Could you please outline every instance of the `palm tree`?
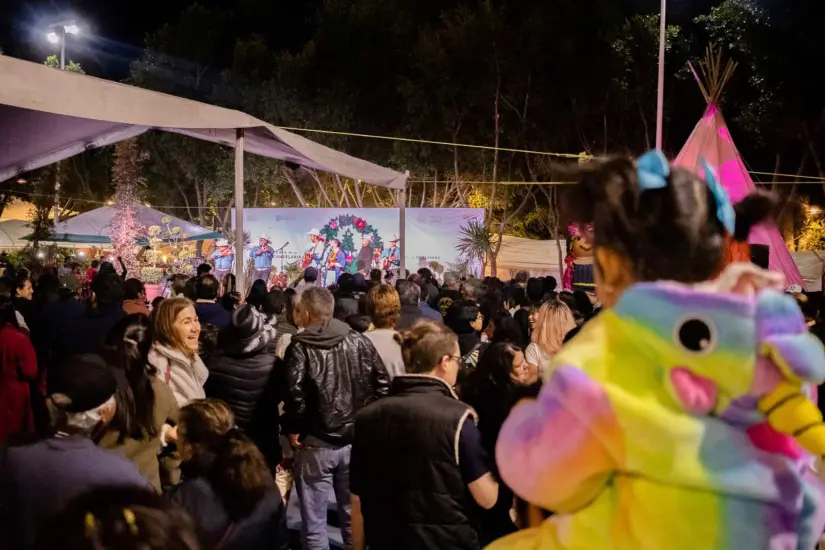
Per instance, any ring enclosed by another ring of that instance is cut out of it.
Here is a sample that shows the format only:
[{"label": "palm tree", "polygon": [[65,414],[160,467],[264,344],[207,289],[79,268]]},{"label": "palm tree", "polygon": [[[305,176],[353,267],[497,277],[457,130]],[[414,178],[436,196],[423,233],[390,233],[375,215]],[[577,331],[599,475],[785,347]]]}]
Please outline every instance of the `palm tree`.
[{"label": "palm tree", "polygon": [[477,220],[471,218],[466,225],[459,227],[460,237],[456,248],[461,258],[468,261],[479,261],[482,265],[482,274],[486,268],[487,261],[492,245],[492,235],[486,226]]}]

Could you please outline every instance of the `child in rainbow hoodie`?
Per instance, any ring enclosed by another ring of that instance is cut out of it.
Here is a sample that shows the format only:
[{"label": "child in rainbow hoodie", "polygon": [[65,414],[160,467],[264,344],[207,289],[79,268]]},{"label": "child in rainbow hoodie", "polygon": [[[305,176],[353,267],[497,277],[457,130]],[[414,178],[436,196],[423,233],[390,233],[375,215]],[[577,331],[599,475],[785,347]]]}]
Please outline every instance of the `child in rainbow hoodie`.
[{"label": "child in rainbow hoodie", "polygon": [[579,220],[594,222],[597,292],[605,308],[553,360],[538,400],[517,405],[502,428],[495,451],[502,479],[523,499],[555,513],[541,525],[493,542],[490,549],[627,550],[813,549],[825,525],[824,490],[810,473],[811,457],[825,455],[825,428],[818,410],[806,396],[811,385],[825,382],[825,349],[809,334],[794,300],[782,293],[782,277],[747,264],[733,264],[718,278],[726,235],[745,241],[751,226],[766,217],[771,202],[763,196],[750,196],[733,208],[711,168],[705,166],[705,182],[687,171],[671,168],[661,153],[651,152],[635,162],[619,158],[587,170],[576,188]]}]

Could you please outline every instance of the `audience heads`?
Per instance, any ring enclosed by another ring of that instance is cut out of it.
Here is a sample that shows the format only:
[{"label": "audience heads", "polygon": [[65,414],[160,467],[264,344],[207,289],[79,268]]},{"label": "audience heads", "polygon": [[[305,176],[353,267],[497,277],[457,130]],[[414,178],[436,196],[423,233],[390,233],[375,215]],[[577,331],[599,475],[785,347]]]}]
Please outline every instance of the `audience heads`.
[{"label": "audience heads", "polygon": [[463,299],[466,300],[478,303],[487,290],[483,284],[476,279],[469,279],[462,286],[462,291]]},{"label": "audience heads", "polygon": [[555,293],[558,284],[556,279],[552,276],[545,276],[544,279],[544,283],[545,291],[550,294]]},{"label": "audience heads", "polygon": [[160,303],[164,300],[164,296],[156,296],[152,301],[151,305],[153,316]]},{"label": "audience heads", "polygon": [[265,459],[254,443],[235,426],[235,417],[230,407],[222,401],[214,399],[196,400],[181,409],[178,431],[180,455],[184,462],[194,461],[203,456],[209,456],[213,461],[206,475],[230,517],[234,522],[248,517],[268,492],[277,490]]},{"label": "audience heads", "polygon": [[145,285],[138,279],[134,278],[130,278],[123,283],[124,295],[124,300],[132,300],[145,299]]},{"label": "audience heads", "polygon": [[295,304],[296,318],[300,326],[305,326],[314,323],[327,321],[333,317],[334,309],[334,298],[332,294],[329,290],[318,287],[309,287],[302,292],[298,297],[297,303]]},{"label": "audience heads", "polygon": [[256,279],[252,284],[247,295],[246,303],[254,307],[260,311],[268,293],[266,282],[261,279]]},{"label": "audience heads", "polygon": [[108,487],[95,489],[72,500],[49,525],[36,546],[37,550],[51,550],[57,548],[76,550],[96,550],[107,549],[130,550],[201,550],[194,524],[187,514],[153,491],[135,488]]},{"label": "audience heads", "polygon": [[445,272],[443,276],[443,288],[450,290],[458,290],[460,285],[460,278],[458,274],[453,272]]},{"label": "audience heads", "polygon": [[593,312],[594,307],[588,294],[582,290],[575,290],[573,293],[573,297],[575,305],[575,310],[584,318],[589,317]]},{"label": "audience heads", "polygon": [[98,260],[92,260],[90,266],[91,264],[91,268],[96,269],[99,267],[100,263]]},{"label": "audience heads", "polygon": [[400,300],[402,306],[418,306],[420,299],[420,295],[421,293],[419,285],[409,281],[398,281],[396,287]]},{"label": "audience heads", "polygon": [[469,374],[466,384],[462,384],[462,398],[472,398],[472,394],[485,388],[493,387],[502,388],[514,385],[520,386],[529,383],[529,369],[522,349],[510,342],[493,342],[481,356],[475,370]]},{"label": "audience heads", "polygon": [[431,374],[443,379],[451,387],[455,385],[459,368],[460,354],[457,336],[454,332],[440,323],[432,322],[420,322],[410,330],[398,334],[394,337],[401,347],[403,360],[408,374]]},{"label": "audience heads", "polygon": [[206,358],[216,351],[218,347],[219,330],[217,326],[211,323],[202,323],[200,331],[198,353],[202,358]]},{"label": "audience heads", "polygon": [[212,266],[210,264],[206,263],[201,263],[197,268],[197,270],[196,275],[199,276],[207,274],[210,274],[212,270]]},{"label": "audience heads", "polygon": [[380,284],[371,288],[367,295],[366,303],[367,307],[367,311],[375,327],[381,329],[390,329],[394,328],[398,319],[400,314],[401,304],[398,291],[390,285],[384,284]]},{"label": "audience heads", "polygon": [[576,325],[571,309],[558,299],[544,303],[540,307],[532,309],[530,313],[530,322],[533,328],[532,333],[532,342],[537,344],[546,355],[553,356],[561,349],[566,334],[577,326]]},{"label": "audience heads", "polygon": [[544,280],[539,278],[529,278],[526,284],[526,295],[529,302],[534,304],[541,303],[545,293]]},{"label": "audience heads", "polygon": [[315,283],[318,279],[318,270],[313,267],[308,267],[304,270],[303,279],[306,283]]},{"label": "audience heads", "polygon": [[[53,296],[58,293],[60,286],[60,280],[56,273],[50,272],[46,272],[41,274],[37,281],[37,293],[39,297],[48,296]],[[31,285],[29,285],[30,289]]]},{"label": "audience heads", "polygon": [[[159,304],[154,320],[154,336],[157,342],[172,349],[191,357],[197,354],[200,331],[200,325],[192,302],[185,297],[177,297],[164,300]],[[205,277],[215,278],[207,274]]]},{"label": "audience heads", "polygon": [[60,364],[50,373],[48,406],[54,430],[91,436],[112,419],[116,410],[115,394],[117,389],[117,381],[110,368],[100,356],[91,354],[82,354],[69,357]]},{"label": "audience heads", "polygon": [[169,285],[171,289],[172,296],[187,296],[187,283],[190,278],[186,275],[178,273],[179,274],[173,274],[169,279]]},{"label": "audience heads", "polygon": [[369,273],[369,279],[371,283],[379,283],[379,285],[382,281],[382,274],[380,269],[371,269]]},{"label": "audience heads", "polygon": [[287,297],[284,291],[274,286],[268,293],[263,303],[261,311],[268,316],[274,316],[281,315],[285,309]]},{"label": "audience heads", "polygon": [[[627,286],[639,281],[671,280],[686,283],[705,281],[715,276],[722,268],[725,239],[729,233],[717,215],[718,205],[710,186],[695,174],[681,168],[671,166],[661,170],[665,184],[662,188],[642,190],[639,180],[639,169],[636,161],[622,156],[598,162],[594,161],[577,167],[579,183],[572,188],[567,196],[572,219],[582,223],[593,223],[596,287],[601,303],[611,306]],[[733,208],[736,214],[733,238],[738,241],[746,241],[751,228],[768,217],[772,206],[772,200],[765,195],[753,194],[738,202]],[[649,164],[659,160],[653,155],[644,159]]]},{"label": "audience heads", "polygon": [[219,282],[214,276],[207,274],[196,278],[195,283],[195,296],[197,300],[209,300],[213,301],[217,300],[220,286]]},{"label": "audience heads", "polygon": [[522,270],[517,272],[515,277],[514,282],[522,286],[526,285],[530,277],[529,271]]},{"label": "audience heads", "polygon": [[355,278],[353,274],[346,272],[341,274],[337,282],[340,291],[346,293],[351,293],[356,290],[355,283]]},{"label": "audience heads", "polygon": [[499,311],[493,315],[485,330],[489,340],[492,342],[509,342],[520,347],[525,347],[526,338],[517,322],[508,311]]},{"label": "audience heads", "polygon": [[444,319],[444,323],[457,334],[466,334],[480,331],[482,327],[482,317],[479,308],[474,302],[463,300],[453,302],[448,308]]},{"label": "audience heads", "polygon": [[15,280],[15,297],[20,299],[31,300],[33,297],[33,286],[27,270],[26,269],[23,275],[19,270]]},{"label": "audience heads", "polygon": [[370,329],[372,322],[370,315],[358,314],[354,314],[347,317],[345,321],[352,329],[359,333],[363,333]]},{"label": "audience heads", "polygon": [[119,277],[113,273],[98,273],[93,279],[90,286],[92,293],[92,300],[93,304],[99,307],[104,306],[120,306],[124,300],[123,284]]},{"label": "audience heads", "polygon": [[429,284],[433,283],[434,277],[432,271],[428,268],[425,267],[418,269],[417,274],[421,277],[423,284]]},{"label": "audience heads", "polygon": [[221,281],[221,295],[224,296],[236,291],[236,278],[234,274],[228,272]]}]

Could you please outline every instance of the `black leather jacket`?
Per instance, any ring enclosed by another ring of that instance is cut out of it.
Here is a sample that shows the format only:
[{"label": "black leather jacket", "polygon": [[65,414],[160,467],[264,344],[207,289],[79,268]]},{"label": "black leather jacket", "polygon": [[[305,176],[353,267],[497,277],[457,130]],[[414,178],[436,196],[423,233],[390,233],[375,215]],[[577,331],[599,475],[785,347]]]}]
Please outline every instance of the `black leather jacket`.
[{"label": "black leather jacket", "polygon": [[282,424],[287,433],[305,436],[310,435],[333,445],[346,445],[352,443],[353,437],[354,416],[358,410],[379,398],[387,395],[389,391],[389,375],[377,351],[369,340],[351,329],[345,323],[334,319],[325,322],[311,325],[302,332],[294,336],[285,356],[289,394],[285,404],[285,413]]}]

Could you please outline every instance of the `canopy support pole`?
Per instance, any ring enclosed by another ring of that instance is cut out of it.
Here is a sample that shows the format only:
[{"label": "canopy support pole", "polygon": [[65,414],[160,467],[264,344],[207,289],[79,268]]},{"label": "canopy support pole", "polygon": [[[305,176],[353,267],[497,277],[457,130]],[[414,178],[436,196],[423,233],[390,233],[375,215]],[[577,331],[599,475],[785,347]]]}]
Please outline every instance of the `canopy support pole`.
[{"label": "canopy support pole", "polygon": [[406,189],[398,190],[398,201],[400,213],[399,220],[400,253],[400,268],[397,280],[406,279]]},{"label": "canopy support pole", "polygon": [[235,153],[235,184],[234,191],[235,213],[235,266],[236,290],[244,297],[245,291],[244,268],[245,264],[244,257],[244,229],[243,225],[244,209],[244,129],[240,128],[236,130]]}]

